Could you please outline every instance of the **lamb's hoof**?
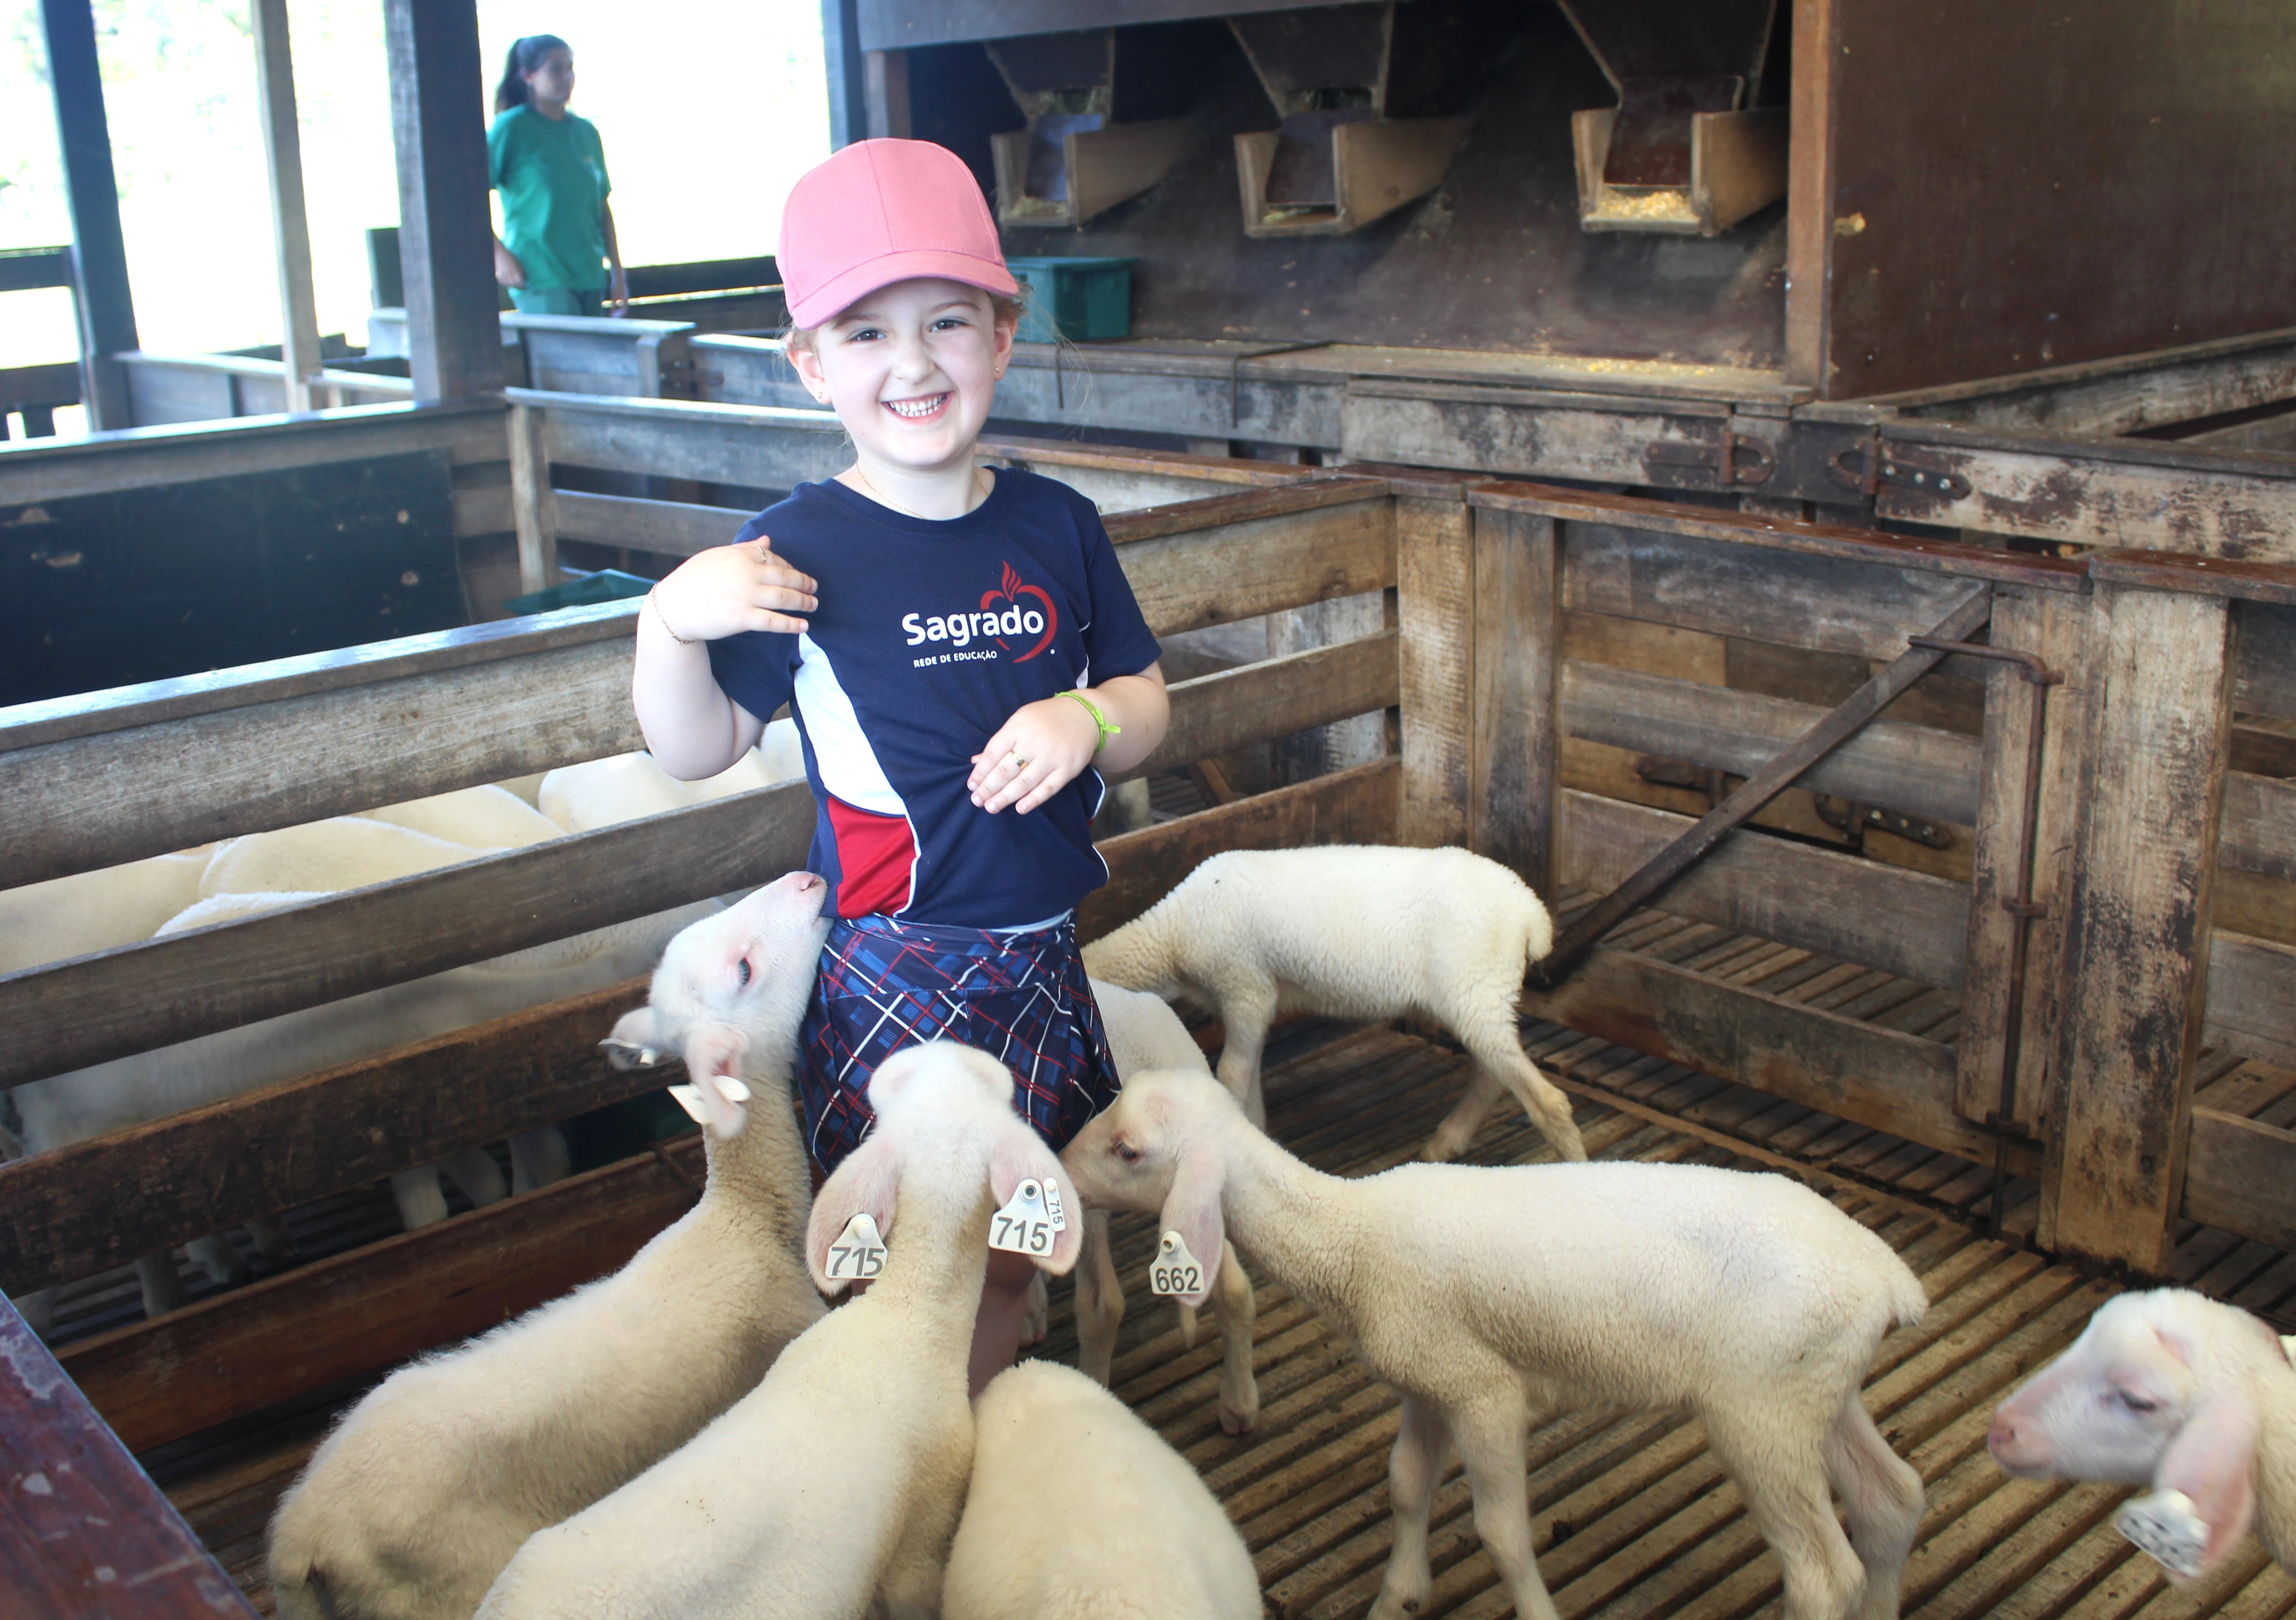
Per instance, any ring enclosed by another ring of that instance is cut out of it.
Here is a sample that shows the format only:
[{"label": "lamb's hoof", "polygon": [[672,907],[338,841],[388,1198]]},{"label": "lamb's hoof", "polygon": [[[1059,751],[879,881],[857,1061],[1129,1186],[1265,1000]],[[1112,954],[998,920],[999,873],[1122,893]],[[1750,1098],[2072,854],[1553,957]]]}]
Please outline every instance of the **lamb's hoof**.
[{"label": "lamb's hoof", "polygon": [[1256,1394],[1249,1405],[1237,1406],[1223,1399],[1220,1407],[1220,1421],[1223,1431],[1232,1436],[1239,1436],[1251,1432],[1257,1425],[1258,1405]]},{"label": "lamb's hoof", "polygon": [[1462,1149],[1435,1138],[1423,1146],[1417,1157],[1421,1162],[1441,1164],[1449,1163],[1456,1159]]},{"label": "lamb's hoof", "polygon": [[1424,1611],[1431,1594],[1405,1595],[1383,1588],[1368,1614],[1367,1620],[1406,1620]]}]

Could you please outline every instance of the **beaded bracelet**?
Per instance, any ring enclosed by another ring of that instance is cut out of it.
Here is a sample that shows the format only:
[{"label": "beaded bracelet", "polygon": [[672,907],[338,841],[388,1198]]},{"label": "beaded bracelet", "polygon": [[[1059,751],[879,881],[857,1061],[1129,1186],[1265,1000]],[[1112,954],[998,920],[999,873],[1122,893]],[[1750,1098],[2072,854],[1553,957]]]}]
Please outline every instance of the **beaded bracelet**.
[{"label": "beaded bracelet", "polygon": [[1093,752],[1096,755],[1104,748],[1108,737],[1121,734],[1121,728],[1110,723],[1101,708],[1080,691],[1070,689],[1057,694],[1072,699],[1078,702],[1091,716],[1099,731],[1099,736]]}]

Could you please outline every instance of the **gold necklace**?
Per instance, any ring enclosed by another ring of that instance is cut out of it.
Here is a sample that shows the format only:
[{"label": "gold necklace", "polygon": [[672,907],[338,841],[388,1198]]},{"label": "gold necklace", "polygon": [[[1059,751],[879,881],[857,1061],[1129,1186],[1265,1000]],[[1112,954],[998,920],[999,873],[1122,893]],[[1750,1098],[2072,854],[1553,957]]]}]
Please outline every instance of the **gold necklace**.
[{"label": "gold necklace", "polygon": [[[865,487],[871,498],[896,511],[916,518],[922,521],[948,520],[932,519],[891,499],[871,479],[857,461],[852,472]],[[974,487],[984,501],[991,491],[980,488],[980,479],[984,470],[976,466],[973,471]]]}]

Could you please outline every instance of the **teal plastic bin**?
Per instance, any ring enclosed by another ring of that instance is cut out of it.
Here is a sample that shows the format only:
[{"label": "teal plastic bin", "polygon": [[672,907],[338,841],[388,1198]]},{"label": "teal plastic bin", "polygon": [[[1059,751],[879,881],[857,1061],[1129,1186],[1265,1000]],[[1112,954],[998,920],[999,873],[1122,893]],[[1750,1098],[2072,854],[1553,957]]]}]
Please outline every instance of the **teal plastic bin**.
[{"label": "teal plastic bin", "polygon": [[1027,309],[1017,336],[1021,341],[1050,343],[1062,338],[1074,341],[1128,338],[1133,259],[1129,257],[1058,258],[1021,256],[1006,261],[1014,276],[1029,289]]},{"label": "teal plastic bin", "polygon": [[591,605],[644,595],[656,582],[617,569],[610,569],[504,601],[503,611],[512,616],[528,616],[573,607]]}]

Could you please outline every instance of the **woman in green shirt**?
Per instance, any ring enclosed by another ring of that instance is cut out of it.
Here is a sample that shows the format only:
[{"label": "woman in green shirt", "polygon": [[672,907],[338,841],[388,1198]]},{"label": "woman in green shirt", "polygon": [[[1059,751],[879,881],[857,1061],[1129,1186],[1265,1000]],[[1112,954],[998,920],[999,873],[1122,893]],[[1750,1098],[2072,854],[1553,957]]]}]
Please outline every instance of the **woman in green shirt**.
[{"label": "woman in green shirt", "polygon": [[526,313],[597,316],[606,298],[614,299],[616,315],[627,313],[627,288],[608,197],[611,185],[596,127],[568,109],[575,81],[571,48],[555,35],[521,37],[511,48],[495,99],[496,116],[488,134],[490,184],[501,195],[504,227],[495,244],[496,279],[510,290],[515,307]]}]

